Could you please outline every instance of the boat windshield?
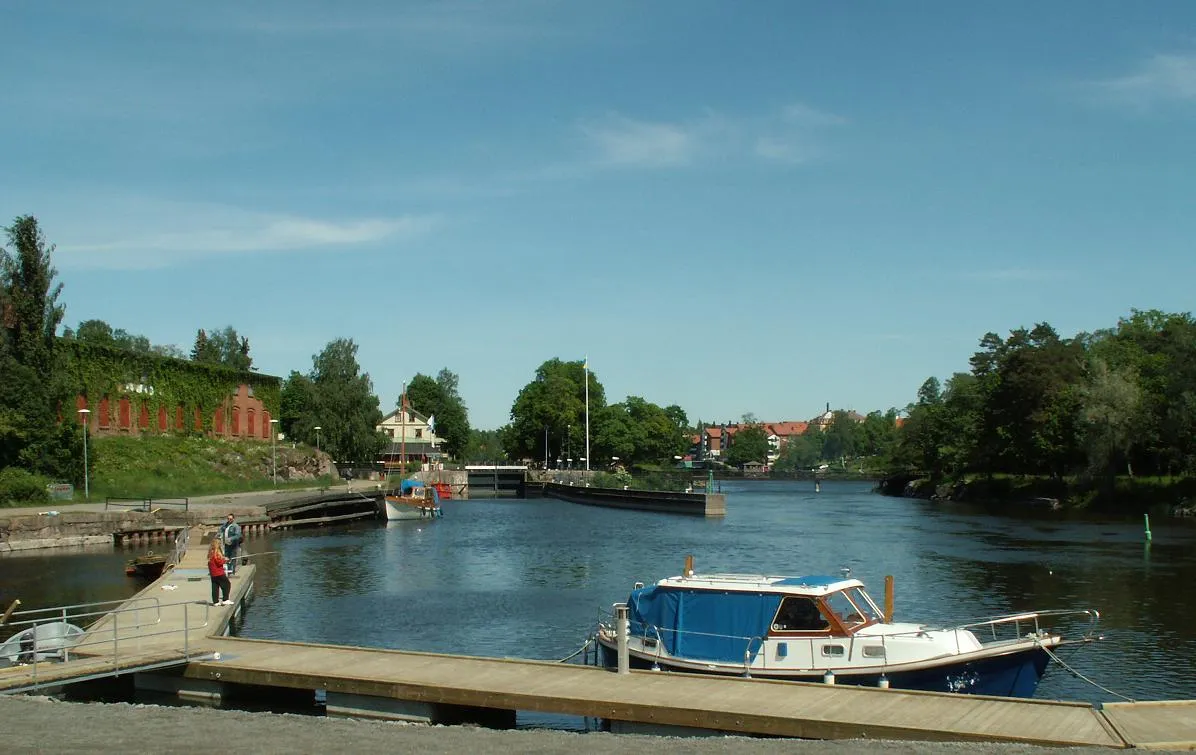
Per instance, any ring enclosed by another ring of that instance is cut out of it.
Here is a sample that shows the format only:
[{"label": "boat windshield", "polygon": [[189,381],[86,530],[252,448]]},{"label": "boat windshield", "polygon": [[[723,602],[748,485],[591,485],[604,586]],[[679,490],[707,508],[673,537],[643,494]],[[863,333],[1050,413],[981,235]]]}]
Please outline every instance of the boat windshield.
[{"label": "boat windshield", "polygon": [[862,590],[856,586],[842,591],[834,593],[826,597],[825,601],[827,605],[845,627],[849,629],[871,622],[882,620],[875,606]]}]

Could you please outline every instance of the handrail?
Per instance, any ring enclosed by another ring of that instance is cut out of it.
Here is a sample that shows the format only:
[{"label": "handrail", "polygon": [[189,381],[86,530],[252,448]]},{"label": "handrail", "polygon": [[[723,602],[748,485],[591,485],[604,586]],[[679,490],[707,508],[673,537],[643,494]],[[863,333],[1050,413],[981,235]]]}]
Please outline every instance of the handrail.
[{"label": "handrail", "polygon": [[[123,651],[131,645],[136,647],[148,639],[182,634],[182,658],[187,659],[191,656],[192,632],[205,629],[209,624],[211,607],[203,601],[202,622],[193,624],[191,613],[196,609],[192,600],[164,604],[157,598],[135,598],[125,601],[104,601],[51,608],[33,609],[12,614],[26,617],[7,626],[21,627],[15,635],[33,628],[30,645],[19,648],[17,665],[31,667],[31,686],[38,686],[38,670],[42,663],[56,656],[65,662],[85,648],[104,649],[97,655],[109,655],[114,667],[121,661]],[[48,638],[39,637],[38,627],[80,620],[95,616],[111,616],[111,626],[101,626],[98,620],[75,641],[64,634]],[[146,628],[161,625],[163,609],[182,607],[183,617],[182,626],[155,631],[140,631]],[[121,615],[135,613],[133,623],[121,623]],[[150,620],[142,620],[141,613],[152,609]],[[100,610],[104,606],[116,604],[116,609]],[[131,635],[127,634],[131,630],[137,630]],[[141,603],[151,604],[144,608]],[[126,656],[133,651],[125,650]]]},{"label": "handrail", "polygon": [[145,512],[150,511],[152,507],[156,506],[160,507],[167,506],[179,507],[183,510],[189,510],[189,498],[166,498],[162,499],[149,497],[140,498],[124,497],[106,497],[105,502],[105,511],[115,505],[120,505],[129,510],[139,510]]}]

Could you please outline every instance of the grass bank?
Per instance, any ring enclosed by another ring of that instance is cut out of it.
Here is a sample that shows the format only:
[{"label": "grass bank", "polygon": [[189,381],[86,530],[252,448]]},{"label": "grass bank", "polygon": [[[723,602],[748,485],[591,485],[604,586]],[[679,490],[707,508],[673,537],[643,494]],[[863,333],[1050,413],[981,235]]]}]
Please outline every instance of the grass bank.
[{"label": "grass bank", "polygon": [[[274,487],[275,458],[269,443],[184,436],[146,436],[96,437],[89,442],[90,484],[92,501],[110,497],[187,497],[270,489]],[[315,449],[286,443],[277,445],[278,487],[300,487],[333,484],[332,474],[320,476]],[[325,453],[324,457],[325,471],[332,469]],[[82,491],[76,491],[76,500],[82,500]]]}]

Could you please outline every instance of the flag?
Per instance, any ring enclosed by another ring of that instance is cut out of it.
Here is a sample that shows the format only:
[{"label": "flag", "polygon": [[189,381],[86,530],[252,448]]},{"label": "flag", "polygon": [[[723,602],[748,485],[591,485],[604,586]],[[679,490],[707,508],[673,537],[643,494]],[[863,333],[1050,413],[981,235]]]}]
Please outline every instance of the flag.
[{"label": "flag", "polygon": [[427,423],[430,431],[435,432],[435,419],[434,414],[429,416]]},{"label": "flag", "polygon": [[587,355],[583,357],[583,369],[588,370],[588,355]]}]

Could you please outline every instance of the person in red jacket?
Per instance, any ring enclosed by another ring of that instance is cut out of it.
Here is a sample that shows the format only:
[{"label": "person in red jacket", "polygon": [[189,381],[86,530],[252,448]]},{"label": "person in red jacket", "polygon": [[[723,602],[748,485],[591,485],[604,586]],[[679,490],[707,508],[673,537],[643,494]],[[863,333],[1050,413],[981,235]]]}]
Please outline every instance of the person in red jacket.
[{"label": "person in red jacket", "polygon": [[232,605],[229,595],[231,585],[225,571],[225,564],[227,560],[224,554],[220,538],[214,536],[210,544],[208,555],[208,565],[211,582],[212,605]]}]

